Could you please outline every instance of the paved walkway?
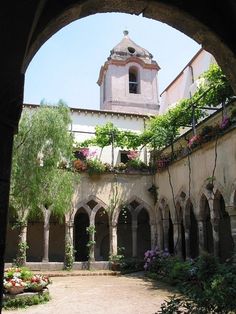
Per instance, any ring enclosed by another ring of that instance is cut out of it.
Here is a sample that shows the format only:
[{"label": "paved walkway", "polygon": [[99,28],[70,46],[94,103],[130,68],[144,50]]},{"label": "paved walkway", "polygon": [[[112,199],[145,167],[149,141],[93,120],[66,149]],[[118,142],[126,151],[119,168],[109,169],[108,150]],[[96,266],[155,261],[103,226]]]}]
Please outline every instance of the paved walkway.
[{"label": "paved walkway", "polygon": [[118,276],[80,276],[58,277],[52,278],[53,282],[49,287],[52,300],[45,304],[29,307],[30,308],[14,311],[2,311],[6,314],[94,314],[153,314],[159,309],[162,302],[173,292],[165,284],[152,281],[146,278],[141,273]]}]

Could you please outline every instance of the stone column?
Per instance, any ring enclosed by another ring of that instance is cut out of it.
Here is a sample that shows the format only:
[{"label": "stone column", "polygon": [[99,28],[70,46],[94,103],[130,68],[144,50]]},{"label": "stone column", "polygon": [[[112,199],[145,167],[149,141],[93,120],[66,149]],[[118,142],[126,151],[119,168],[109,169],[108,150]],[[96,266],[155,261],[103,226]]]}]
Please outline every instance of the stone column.
[{"label": "stone column", "polygon": [[[89,251],[89,262],[91,262],[95,261],[95,246],[93,243],[89,249],[90,253]],[[93,232],[94,233],[89,233],[89,241],[90,241],[94,242],[95,240],[95,233]],[[94,226],[94,224],[90,224],[90,226]]]},{"label": "stone column", "polygon": [[[233,249],[235,253],[236,249],[236,212],[234,211],[235,212],[231,212],[230,215],[231,232],[232,237],[233,241]],[[236,256],[233,258],[236,259]]]},{"label": "stone column", "polygon": [[169,219],[163,219],[163,226],[164,242],[164,249],[169,249]]},{"label": "stone column", "polygon": [[173,225],[174,242],[174,253],[177,255],[181,258],[182,258],[182,245],[181,240],[182,242],[181,237],[181,224],[178,222],[174,222]]},{"label": "stone column", "polygon": [[110,228],[110,254],[112,254],[116,255],[117,253],[117,225],[112,225]]},{"label": "stone column", "polygon": [[190,258],[191,257],[190,246],[190,226],[186,226],[188,227],[185,227],[185,242],[186,246],[185,244],[186,248],[186,258]]},{"label": "stone column", "polygon": [[163,226],[162,220],[160,220],[159,222],[158,220],[157,227],[157,239],[156,244],[158,247],[158,249],[162,250],[164,249],[163,245],[164,247],[164,241]]},{"label": "stone column", "polygon": [[198,226],[199,243],[199,251],[200,255],[204,250],[205,252],[204,236],[204,231],[206,227],[205,224],[204,220],[199,220],[201,219],[197,220]]},{"label": "stone column", "polygon": [[156,225],[155,223],[151,223],[150,225],[150,229],[151,243],[151,249],[155,249],[155,248],[157,245],[158,240],[157,238]]},{"label": "stone column", "polygon": [[42,262],[49,262],[49,238],[50,226],[50,222],[51,210],[46,208],[43,210],[44,220],[44,252]]},{"label": "stone column", "polygon": [[65,239],[67,243],[68,239],[71,243],[71,244],[75,243],[72,241],[74,241],[73,232],[73,228],[74,226],[72,221],[69,221],[65,223]]},{"label": "stone column", "polygon": [[137,224],[137,220],[134,220],[133,218],[132,223],[132,257],[137,257],[137,228],[138,228]]},{"label": "stone column", "polygon": [[212,218],[211,220],[213,235],[214,254],[217,257],[219,257],[219,218]]}]

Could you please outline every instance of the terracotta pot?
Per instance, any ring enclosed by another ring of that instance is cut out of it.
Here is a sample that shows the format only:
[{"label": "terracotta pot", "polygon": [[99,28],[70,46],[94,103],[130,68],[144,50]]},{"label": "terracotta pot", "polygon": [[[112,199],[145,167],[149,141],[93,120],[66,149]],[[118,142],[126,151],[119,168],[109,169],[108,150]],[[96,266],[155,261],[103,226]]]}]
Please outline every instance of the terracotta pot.
[{"label": "terracotta pot", "polygon": [[24,287],[22,286],[13,286],[11,287],[10,287],[6,289],[9,294],[14,295],[21,293],[24,291]]}]

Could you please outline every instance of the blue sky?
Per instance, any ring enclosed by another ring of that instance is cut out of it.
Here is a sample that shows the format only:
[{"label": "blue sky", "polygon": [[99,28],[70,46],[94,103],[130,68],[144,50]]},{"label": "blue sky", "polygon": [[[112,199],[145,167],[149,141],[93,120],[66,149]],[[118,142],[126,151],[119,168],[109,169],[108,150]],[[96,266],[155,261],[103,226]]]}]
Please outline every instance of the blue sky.
[{"label": "blue sky", "polygon": [[189,37],[163,23],[141,17],[126,14],[110,13],[98,14],[78,20],[68,25],[58,32],[45,43],[33,58],[26,72],[24,99],[25,103],[39,104],[43,98],[50,103],[55,103],[61,98],[71,107],[99,109],[99,88],[96,83],[99,75],[100,68],[104,63],[109,55],[110,51],[123,37],[123,30],[128,29],[130,38],[153,54],[154,58],[161,68],[158,75],[159,87],[160,92],[171,82],[193,56],[201,47]]}]

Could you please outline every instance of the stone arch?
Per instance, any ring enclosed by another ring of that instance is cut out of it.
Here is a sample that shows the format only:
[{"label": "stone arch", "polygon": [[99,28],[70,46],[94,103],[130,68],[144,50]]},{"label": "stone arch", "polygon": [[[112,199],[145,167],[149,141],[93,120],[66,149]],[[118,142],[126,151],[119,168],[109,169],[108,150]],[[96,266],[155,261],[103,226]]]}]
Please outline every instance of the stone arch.
[{"label": "stone arch", "polygon": [[145,207],[143,207],[138,211],[137,216],[137,255],[139,258],[143,258],[144,257],[144,253],[151,248],[151,237],[150,218],[148,212]]},{"label": "stone arch", "polygon": [[189,198],[186,203],[184,214],[185,216],[185,226],[186,232],[185,230],[186,248],[186,256],[189,257],[194,258],[198,256],[199,254],[199,242],[198,225],[196,217],[194,211],[194,207],[192,202]]},{"label": "stone arch", "polygon": [[117,237],[118,253],[120,248],[122,248],[124,256],[128,258],[133,256],[133,242],[134,240],[132,236],[132,216],[130,207],[126,206],[127,207],[121,206],[117,220],[114,225],[117,225]]},{"label": "stone arch", "polygon": [[88,249],[87,244],[89,240],[89,236],[87,232],[87,227],[88,227],[90,223],[89,212],[85,207],[86,203],[84,203],[84,206],[80,206],[77,210],[75,215],[74,216],[74,241],[75,257],[75,261],[87,261],[88,259]]},{"label": "stone arch", "polygon": [[59,219],[52,213],[50,217],[49,223],[50,223],[49,244],[49,261],[52,262],[62,262],[64,261],[65,249],[65,216],[61,219]]},{"label": "stone arch", "polygon": [[226,260],[232,257],[234,245],[233,243],[233,239],[231,233],[231,229],[230,218],[229,214],[226,210],[225,202],[223,196],[219,190],[218,189],[214,195],[213,205],[214,221],[214,229],[216,234],[215,245],[216,246],[215,251],[216,254],[219,255],[220,261],[224,262]]},{"label": "stone arch", "polygon": [[164,202],[163,205],[162,212],[163,222],[162,220],[163,226],[163,249],[167,250],[171,253],[174,253],[174,237],[173,226],[173,222],[170,210],[168,205],[167,202]]},{"label": "stone arch", "polygon": [[202,248],[201,249],[209,253],[213,253],[214,251],[213,231],[213,228],[211,220],[211,212],[208,199],[206,195],[204,194],[203,193],[200,199],[199,218],[202,222],[203,228],[202,232],[203,238]]},{"label": "stone arch", "polygon": [[95,243],[96,241],[95,248],[95,260],[108,260],[109,256],[110,244],[109,239],[110,241],[109,219],[107,211],[102,207],[101,206],[96,210],[94,222],[96,232],[95,235]]},{"label": "stone arch", "polygon": [[229,205],[233,207],[233,210],[231,211],[236,212],[236,181],[234,181],[231,187],[230,192],[230,198]]},{"label": "stone arch", "polygon": [[179,202],[178,200],[176,204],[175,217],[175,228],[174,232],[175,238],[175,248],[178,254],[184,259],[186,258],[186,250],[185,233],[186,227],[185,229],[184,216],[184,208],[182,207],[184,204],[184,202]]},{"label": "stone arch", "polygon": [[[208,14],[210,16],[211,11],[205,9],[199,8],[199,4],[190,7],[177,5],[155,1],[148,2],[138,1],[131,4],[129,1],[118,2],[114,1],[110,3],[96,0],[92,3],[89,1],[84,1],[81,3],[71,1],[70,5],[66,6],[66,4],[62,5],[58,8],[55,3],[54,7],[49,5],[46,10],[41,10],[41,15],[37,13],[36,17],[40,19],[40,23],[35,23],[33,30],[33,35],[30,39],[28,46],[27,52],[24,57],[21,73],[24,73],[30,61],[41,46],[54,34],[63,27],[79,18],[88,16],[95,13],[114,12],[121,12],[140,15],[140,12],[145,17],[154,19],[165,23],[179,30],[198,42],[202,44],[203,48],[213,54],[220,65],[226,73],[228,73],[235,85],[236,62],[230,41],[234,37],[226,36],[229,31],[223,23],[215,24],[212,19],[207,19]],[[219,14],[219,10],[215,8],[216,14]],[[229,4],[225,9],[229,11]],[[47,11],[47,17],[43,14]],[[228,66],[230,62],[231,68]],[[224,29],[223,33],[221,28]]]},{"label": "stone arch", "polygon": [[94,202],[97,204],[91,209],[90,224],[94,224],[96,215],[99,210],[101,209],[108,214],[107,209],[108,207],[103,201],[96,197],[93,196],[89,197],[89,202]]},{"label": "stone arch", "polygon": [[131,211],[137,216],[138,212],[144,207],[148,212],[151,224],[155,223],[155,216],[153,208],[148,204],[146,202],[135,196],[133,196],[124,203],[117,207],[114,212],[112,216],[112,225],[116,225],[118,221],[118,218],[122,209],[125,207],[126,207]]},{"label": "stone arch", "polygon": [[163,209],[161,205],[159,203],[157,207],[157,243],[158,241],[157,245],[160,250],[163,250],[164,248],[164,237],[163,220]]}]

